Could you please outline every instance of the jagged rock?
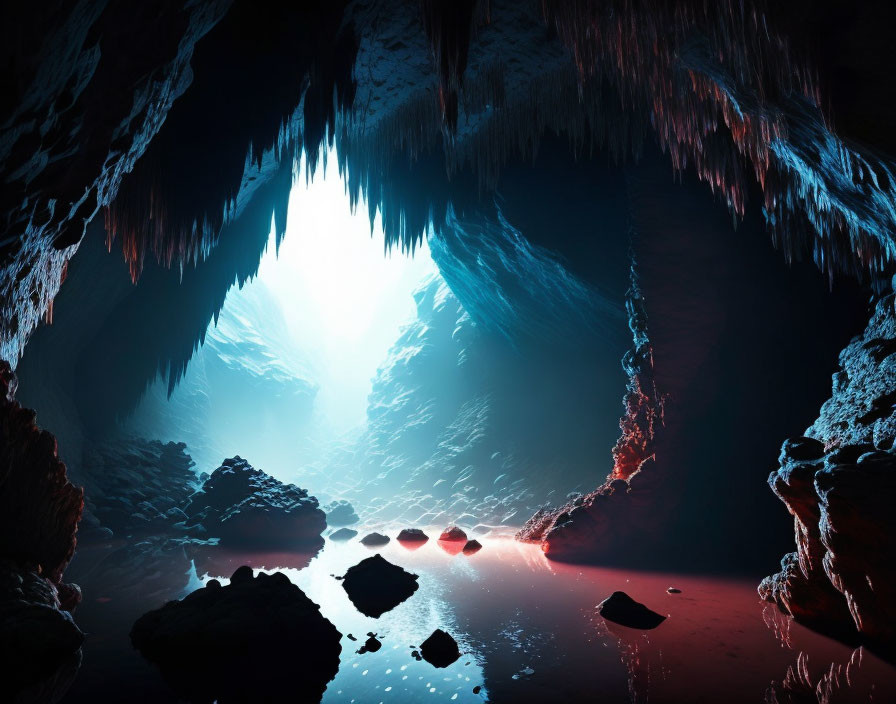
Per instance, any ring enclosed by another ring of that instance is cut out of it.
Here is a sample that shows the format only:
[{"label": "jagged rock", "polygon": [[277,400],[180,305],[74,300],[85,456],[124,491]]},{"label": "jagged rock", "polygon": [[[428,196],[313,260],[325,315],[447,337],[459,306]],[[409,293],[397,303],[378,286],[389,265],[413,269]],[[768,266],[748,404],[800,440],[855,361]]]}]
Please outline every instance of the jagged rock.
[{"label": "jagged rock", "polygon": [[351,601],[360,612],[367,616],[377,618],[409,598],[418,588],[418,576],[407,572],[402,568],[387,561],[381,555],[377,554],[348,569],[342,580],[342,585]]},{"label": "jagged rock", "polygon": [[305,491],[291,484],[285,484],[249,465],[247,461],[237,456],[226,460],[191,498],[185,510],[189,517],[188,526],[202,525],[209,537],[218,537],[222,545],[241,547],[279,547],[296,548],[319,543],[326,526],[325,515],[318,507],[318,502]]},{"label": "jagged rock", "polygon": [[80,648],[84,640],[84,635],[75,624],[70,614],[63,610],[56,587],[51,581],[32,571],[19,567],[7,560],[0,560],[0,659],[5,673],[0,690],[10,695],[24,688],[48,681],[51,689],[65,688],[70,681],[80,661]]},{"label": "jagged rock", "polygon": [[360,520],[350,502],[343,500],[339,500],[330,503],[325,508],[327,524],[336,527],[352,525],[356,523]]},{"label": "jagged rock", "polygon": [[421,645],[419,651],[422,658],[437,668],[446,668],[460,658],[460,652],[457,643],[451,635],[440,629],[436,629]]},{"label": "jagged rock", "polygon": [[440,534],[439,540],[448,542],[463,541],[467,541],[467,535],[463,530],[456,526],[451,526]]},{"label": "jagged rock", "polygon": [[16,379],[7,363],[0,360],[0,559],[8,559],[28,570],[36,571],[55,585],[60,586],[63,572],[71,559],[76,545],[76,533],[83,507],[83,491],[68,482],[65,464],[58,459],[55,438],[48,432],[38,428],[34,411],[23,408],[13,399],[16,389]]},{"label": "jagged rock", "polygon": [[240,567],[226,587],[214,579],[184,598],[147,613],[137,620],[131,631],[131,642],[147,659],[156,664],[179,695],[194,701],[244,702],[260,698],[298,701],[319,701],[328,683],[338,671],[341,633],[320,613],[319,607],[282,573],[253,575],[250,567]]},{"label": "jagged rock", "polygon": [[334,531],[328,536],[331,541],[342,542],[350,540],[358,535],[358,532],[349,528],[343,527]]},{"label": "jagged rock", "polygon": [[896,513],[892,509],[892,497],[896,491],[896,336],[896,296],[892,292],[881,297],[863,335],[854,339],[840,354],[841,371],[834,375],[832,395],[805,437],[784,441],[779,459],[780,468],[769,476],[769,484],[793,516],[797,551],[782,558],[780,572],[765,579],[759,586],[760,597],[774,602],[799,621],[847,638],[856,634],[876,644],[890,648],[896,641],[896,565],[890,556],[896,553]]},{"label": "jagged rock", "polygon": [[463,549],[463,553],[468,555],[473,554],[477,552],[482,549],[482,545],[478,541],[474,539],[466,542]]},{"label": "jagged rock", "polygon": [[385,545],[390,542],[390,538],[383,534],[374,532],[367,535],[359,541],[367,547],[377,547]]},{"label": "jagged rock", "polygon": [[396,539],[401,542],[412,543],[424,543],[430,539],[421,529],[415,528],[409,529],[402,529]]},{"label": "jagged rock", "polygon": [[623,592],[617,591],[599,604],[598,612],[606,619],[627,627],[646,630],[654,629],[664,621],[665,617],[651,610],[643,604],[635,601]]}]

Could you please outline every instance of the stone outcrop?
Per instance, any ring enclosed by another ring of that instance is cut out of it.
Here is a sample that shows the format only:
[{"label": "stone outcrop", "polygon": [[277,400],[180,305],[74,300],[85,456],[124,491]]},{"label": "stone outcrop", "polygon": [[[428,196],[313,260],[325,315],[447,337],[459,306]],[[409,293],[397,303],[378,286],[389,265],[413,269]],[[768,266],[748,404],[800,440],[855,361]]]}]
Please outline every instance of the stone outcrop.
[{"label": "stone outcrop", "polygon": [[456,641],[451,635],[440,629],[436,629],[420,646],[419,652],[423,659],[438,668],[443,668],[447,667],[459,659],[461,654]]},{"label": "stone outcrop", "polygon": [[833,377],[832,397],[823,405],[820,416],[803,437],[786,440],[780,454],[780,468],[770,474],[769,484],[793,516],[797,551],[783,557],[780,572],[765,579],[759,587],[759,594],[802,622],[845,636],[857,634],[870,643],[891,649],[896,642],[896,566],[892,557],[896,552],[896,513],[892,509],[892,498],[896,493],[896,313],[893,292],[879,298],[865,333],[853,340],[840,356],[840,369]]},{"label": "stone outcrop", "polygon": [[68,482],[65,464],[58,459],[55,438],[48,432],[37,427],[35,411],[23,408],[13,399],[17,383],[7,363],[0,361],[0,558],[7,559],[37,572],[60,588],[62,575],[74,552],[77,528],[83,508],[83,491]]},{"label": "stone outcrop", "polygon": [[635,265],[632,261],[630,286],[626,294],[626,307],[633,343],[622,359],[622,365],[628,379],[623,400],[624,411],[619,422],[621,434],[612,450],[613,468],[605,483],[589,494],[577,496],[559,508],[542,508],[532,516],[517,534],[519,541],[540,543],[546,555],[562,559],[590,558],[618,551],[623,545],[630,546],[637,540],[643,512],[657,496],[655,486],[660,478],[655,475],[655,439],[662,426],[665,398],[657,388],[654,373],[653,350],[648,334],[645,302],[640,288]]},{"label": "stone outcrop", "polygon": [[358,610],[366,616],[377,618],[409,598],[418,588],[418,576],[407,572],[402,568],[387,561],[381,555],[377,554],[349,568],[342,579],[342,585],[349,598]]},{"label": "stone outcrop", "polygon": [[308,495],[307,491],[290,484],[286,484],[253,467],[245,460],[238,456],[227,460],[209,476],[200,489],[190,499],[185,509],[187,527],[203,526],[206,536],[219,538],[221,545],[237,547],[265,547],[300,548],[321,542],[321,534],[326,528],[325,514],[320,509],[316,498]]},{"label": "stone outcrop", "polygon": [[36,572],[17,565],[7,560],[0,560],[0,654],[4,675],[0,690],[8,695],[42,682],[48,683],[43,692],[47,697],[45,701],[56,701],[75,673],[80,661],[79,651],[85,637],[75,624],[70,614],[61,608],[60,597],[55,584]]},{"label": "stone outcrop", "polygon": [[623,592],[617,591],[598,605],[598,611],[604,618],[613,622],[633,629],[652,630],[661,624],[666,618],[633,599]]},{"label": "stone outcrop", "polygon": [[235,571],[227,587],[215,579],[185,597],[146,614],[136,621],[131,632],[132,643],[147,659],[156,664],[178,694],[192,701],[240,702],[257,700],[259,696],[270,700],[319,701],[328,683],[336,674],[339,664],[341,634],[320,612],[320,608],[282,573],[253,575],[251,568],[244,566]]}]

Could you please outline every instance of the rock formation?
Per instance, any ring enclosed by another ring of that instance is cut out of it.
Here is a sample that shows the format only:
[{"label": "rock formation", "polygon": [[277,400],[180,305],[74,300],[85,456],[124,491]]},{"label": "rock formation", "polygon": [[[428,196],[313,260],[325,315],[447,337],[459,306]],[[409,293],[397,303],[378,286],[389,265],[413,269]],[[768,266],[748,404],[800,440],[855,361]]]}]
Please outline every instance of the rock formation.
[{"label": "rock formation", "polygon": [[282,573],[253,575],[251,568],[240,567],[225,587],[215,579],[184,598],[147,613],[137,620],[131,631],[132,643],[147,659],[156,664],[179,695],[193,701],[243,702],[264,698],[299,701],[319,701],[329,681],[336,675],[339,665],[341,635],[309,598]]},{"label": "rock formation", "polygon": [[540,509],[517,534],[518,539],[528,542],[538,542],[547,556],[561,558],[592,557],[616,552],[637,538],[641,514],[659,494],[651,487],[661,479],[651,475],[655,453],[655,439],[663,423],[664,396],[656,387],[653,362],[653,351],[647,329],[647,316],[634,262],[631,266],[631,284],[626,296],[626,307],[634,346],[623,356],[622,365],[628,380],[623,400],[624,412],[619,422],[621,434],[612,451],[613,468],[604,484],[585,496],[578,496],[560,508]]},{"label": "rock formation", "polygon": [[894,294],[890,291],[880,297],[864,334],[853,340],[840,356],[840,370],[834,374],[832,396],[823,406],[819,417],[803,437],[786,440],[780,454],[780,468],[770,475],[769,484],[793,516],[797,550],[781,559],[782,571],[763,580],[758,592],[798,620],[846,636],[856,633],[877,647],[892,648],[896,642],[896,569],[891,556],[896,553],[896,516],[890,503],[896,489],[896,315]]},{"label": "rock formation", "polygon": [[190,499],[184,510],[188,517],[186,523],[187,527],[202,526],[206,536],[219,538],[221,545],[241,547],[269,547],[298,548],[321,542],[321,534],[326,528],[325,514],[319,509],[317,500],[304,490],[290,484],[285,484],[254,468],[238,456],[227,460],[210,475],[199,490]]},{"label": "rock formation", "polygon": [[342,585],[349,598],[359,611],[369,617],[377,618],[409,598],[418,588],[418,577],[387,561],[381,555],[377,554],[349,568],[342,580]]},{"label": "rock formation", "polygon": [[422,658],[437,668],[443,668],[447,667],[459,659],[460,655],[459,649],[456,641],[451,635],[440,629],[436,629],[421,645],[419,651]]},{"label": "rock formation", "polygon": [[617,591],[598,604],[598,612],[606,619],[630,628],[649,630],[653,629],[660,625],[666,618],[633,599],[623,592]]}]

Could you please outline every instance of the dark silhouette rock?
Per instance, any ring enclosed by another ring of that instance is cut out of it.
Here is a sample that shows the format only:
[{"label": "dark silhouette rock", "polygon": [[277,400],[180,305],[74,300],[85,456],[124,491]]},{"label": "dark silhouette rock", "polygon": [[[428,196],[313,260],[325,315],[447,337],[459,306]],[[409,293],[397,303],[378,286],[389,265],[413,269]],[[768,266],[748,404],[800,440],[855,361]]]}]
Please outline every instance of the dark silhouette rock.
[{"label": "dark silhouette rock", "polygon": [[402,568],[387,561],[378,554],[364,560],[348,569],[342,580],[342,585],[353,604],[364,615],[376,618],[389,611],[410,597],[418,588],[418,576],[407,572]]},{"label": "dark silhouette rock", "polygon": [[358,535],[358,532],[352,529],[345,527],[336,530],[328,536],[331,541],[342,542],[350,540]]},{"label": "dark silhouette rock", "polygon": [[635,601],[623,592],[617,591],[599,604],[598,611],[604,618],[615,623],[631,628],[650,630],[660,625],[667,618],[651,610],[641,603]]},{"label": "dark silhouette rock", "polygon": [[382,645],[381,641],[378,640],[375,633],[369,633],[368,638],[358,651],[358,654],[364,654],[370,652],[376,652],[381,649]]},{"label": "dark silhouette rock", "polygon": [[456,526],[451,526],[442,532],[439,538],[440,541],[451,542],[461,541],[466,542],[467,540],[467,535],[462,529]]},{"label": "dark silhouette rock", "polygon": [[66,567],[73,556],[76,543],[75,535],[83,507],[83,491],[68,482],[65,464],[59,460],[54,436],[36,425],[36,412],[21,407],[14,399],[17,383],[8,363],[0,360],[0,559],[6,558],[28,570],[33,570],[58,586]]},{"label": "dark silhouette rock", "polygon": [[421,529],[415,528],[404,529],[397,535],[397,540],[401,542],[412,543],[424,543],[428,541],[429,537]]},{"label": "dark silhouette rock", "polygon": [[70,614],[62,609],[57,590],[53,583],[35,572],[21,568],[6,560],[0,560],[0,656],[4,675],[0,691],[10,694],[36,683],[54,680],[69,681],[80,660],[79,651],[85,636],[75,624]]},{"label": "dark silhouette rock", "polygon": [[441,629],[436,629],[431,636],[424,641],[421,645],[419,651],[422,658],[437,668],[446,668],[460,658],[460,653],[457,643],[453,637]]},{"label": "dark silhouette rock", "polygon": [[376,532],[374,532],[367,535],[359,541],[367,547],[378,547],[389,543],[391,539],[387,536]]},{"label": "dark silhouette rock", "polygon": [[483,546],[476,539],[467,541],[463,548],[463,553],[469,555],[475,554],[477,552],[482,549]]},{"label": "dark silhouette rock", "polygon": [[299,701],[319,701],[328,683],[338,671],[341,633],[320,613],[319,607],[282,573],[253,575],[250,567],[236,569],[227,587],[215,580],[184,598],[143,615],[131,629],[131,642],[145,657],[156,665],[179,695],[193,701],[243,702],[264,699]]},{"label": "dark silhouette rock", "polygon": [[665,591],[670,594],[679,594],[683,592],[679,589],[674,587],[670,587]]},{"label": "dark silhouette rock", "polygon": [[326,527],[325,514],[319,509],[317,500],[305,491],[291,484],[285,484],[250,465],[247,461],[238,456],[226,460],[204,483],[201,489],[192,496],[185,510],[188,516],[187,526],[203,525],[206,536],[220,538],[220,545],[244,548],[296,548],[319,542]]},{"label": "dark silhouette rock", "polygon": [[334,527],[338,527],[352,525],[356,523],[360,520],[350,502],[343,500],[338,500],[328,504],[325,508],[327,524]]}]

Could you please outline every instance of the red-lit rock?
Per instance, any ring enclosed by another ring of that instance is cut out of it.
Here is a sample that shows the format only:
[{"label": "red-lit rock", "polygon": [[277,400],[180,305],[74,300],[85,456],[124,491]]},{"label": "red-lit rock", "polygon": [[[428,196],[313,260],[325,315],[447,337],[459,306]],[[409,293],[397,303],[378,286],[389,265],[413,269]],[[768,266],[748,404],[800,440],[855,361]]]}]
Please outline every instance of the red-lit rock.
[{"label": "red-lit rock", "polygon": [[451,542],[462,541],[466,542],[467,536],[463,530],[456,526],[451,526],[440,534],[439,539],[440,541]]}]

